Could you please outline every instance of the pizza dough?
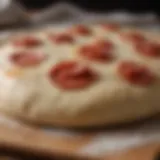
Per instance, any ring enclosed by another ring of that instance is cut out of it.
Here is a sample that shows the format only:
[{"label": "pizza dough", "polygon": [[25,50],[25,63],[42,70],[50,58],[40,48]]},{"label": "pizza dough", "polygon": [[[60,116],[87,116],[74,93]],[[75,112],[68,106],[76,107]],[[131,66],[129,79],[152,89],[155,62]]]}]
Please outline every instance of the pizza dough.
[{"label": "pizza dough", "polygon": [[82,127],[114,124],[131,121],[151,116],[160,112],[160,103],[159,99],[160,91],[160,34],[149,30],[142,30],[130,28],[123,28],[119,26],[111,24],[98,24],[85,26],[83,25],[78,25],[70,27],[53,28],[43,29],[39,31],[21,33],[14,36],[2,45],[0,51],[0,112],[9,116],[29,122],[43,125],[47,125],[69,127]]}]

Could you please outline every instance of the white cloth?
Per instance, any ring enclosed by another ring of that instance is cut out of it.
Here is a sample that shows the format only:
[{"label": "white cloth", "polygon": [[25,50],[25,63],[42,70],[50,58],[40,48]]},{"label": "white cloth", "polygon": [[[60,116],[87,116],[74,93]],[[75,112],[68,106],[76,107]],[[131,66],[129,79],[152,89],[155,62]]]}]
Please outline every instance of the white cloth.
[{"label": "white cloth", "polygon": [[15,0],[0,0],[0,25],[16,23],[20,24],[22,22],[26,21],[33,25],[38,24],[52,22],[50,23],[69,22],[83,22],[104,20],[120,22],[125,23],[125,22],[134,23],[147,23],[147,22],[151,24],[157,21],[157,19],[158,19],[154,13],[142,14],[139,15],[135,14],[129,14],[125,12],[117,12],[105,14],[90,13],[82,10],[70,4],[66,3],[59,3],[48,8],[44,9],[36,14],[29,16],[28,11],[27,11]]},{"label": "white cloth", "polygon": [[8,24],[18,23],[25,20],[26,16],[26,12],[25,12],[24,8],[15,1],[11,0],[0,0],[0,25],[7,25],[5,24],[9,25]]}]

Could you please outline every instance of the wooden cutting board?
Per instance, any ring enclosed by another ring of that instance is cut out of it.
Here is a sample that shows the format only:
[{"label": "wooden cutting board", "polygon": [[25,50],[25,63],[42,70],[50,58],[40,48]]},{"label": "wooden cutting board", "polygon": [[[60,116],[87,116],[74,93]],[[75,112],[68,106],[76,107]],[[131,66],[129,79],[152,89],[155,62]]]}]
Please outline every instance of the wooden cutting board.
[{"label": "wooden cutting board", "polygon": [[0,124],[0,154],[15,156],[19,155],[21,157],[25,157],[29,158],[26,160],[31,160],[32,158],[39,159],[37,158],[45,159],[49,160],[54,158],[61,159],[70,160],[74,159],[85,160],[156,160],[155,158],[160,152],[160,143],[158,142],[152,143],[137,147],[121,152],[116,152],[109,155],[104,156],[100,157],[88,157],[77,153],[76,150],[88,142],[90,138],[90,135],[84,137],[80,137],[76,139],[68,138],[53,138],[53,136],[48,134],[44,134],[40,129],[32,127],[24,126],[16,124],[15,123],[13,128],[13,126],[5,125],[5,122],[4,124]]},{"label": "wooden cutting board", "polygon": [[[152,144],[149,144],[145,146],[141,147],[139,147],[123,152],[113,154],[115,155],[111,155],[104,157],[98,159],[100,160],[159,160],[160,158],[160,144],[156,143]],[[61,156],[56,155],[56,157],[54,154],[54,160],[63,160],[61,159],[68,160],[83,160],[79,157],[74,156],[66,156],[65,158],[65,155]],[[26,154],[25,155],[23,150],[23,153],[21,152],[21,159],[14,158],[10,157],[0,157],[0,160],[23,160],[23,158]],[[34,158],[28,156],[28,160],[34,160]],[[84,160],[86,159],[87,160],[91,160],[88,158],[84,158]],[[53,156],[52,155],[50,159],[52,159]],[[26,152],[29,154],[31,153]],[[15,153],[18,154],[18,153],[19,152]],[[38,159],[36,158],[35,158],[36,160]],[[18,148],[17,145],[16,147]],[[42,158],[44,155],[41,157]],[[66,158],[67,157],[69,158]],[[22,155],[23,154],[23,156]]]}]

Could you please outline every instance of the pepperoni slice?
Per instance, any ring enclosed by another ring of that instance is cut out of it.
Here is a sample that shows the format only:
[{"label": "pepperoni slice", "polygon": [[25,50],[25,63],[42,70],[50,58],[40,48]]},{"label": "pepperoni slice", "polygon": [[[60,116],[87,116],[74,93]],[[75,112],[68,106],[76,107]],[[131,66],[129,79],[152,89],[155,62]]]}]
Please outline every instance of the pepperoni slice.
[{"label": "pepperoni slice", "polygon": [[160,44],[149,42],[145,42],[147,43],[140,43],[135,45],[136,50],[141,54],[147,56],[152,57],[156,57],[154,58],[158,57],[159,59],[160,55]]},{"label": "pepperoni slice", "polygon": [[49,71],[49,75],[51,79],[51,81],[55,82],[60,88],[67,89],[76,89],[83,88],[88,86],[92,83],[97,79],[97,75],[89,68],[81,65],[76,62],[70,61],[64,61],[66,62],[61,62],[52,68],[50,72]]},{"label": "pepperoni slice", "polygon": [[111,23],[113,24],[109,23],[111,24],[102,24],[102,26],[105,30],[112,31],[118,31],[120,28],[121,27],[117,24]]},{"label": "pepperoni slice", "polygon": [[74,38],[70,35],[65,33],[61,33],[61,34],[54,35],[50,35],[50,39],[56,43],[59,44],[69,43],[73,43],[74,42]]},{"label": "pepperoni slice", "polygon": [[99,40],[94,44],[98,47],[103,48],[109,51],[113,49],[113,45],[110,41],[104,40]]},{"label": "pepperoni slice", "polygon": [[151,84],[153,83],[155,78],[153,74],[149,71],[149,69],[144,66],[137,64],[133,62],[122,62],[118,67],[118,71],[120,75],[121,76],[129,82],[129,83],[138,85],[142,86],[146,86]]},{"label": "pepperoni slice", "polygon": [[86,45],[81,47],[80,50],[80,54],[84,57],[91,60],[102,62],[107,62],[112,60],[113,58],[112,50],[113,46],[112,43],[111,43],[108,41],[99,41],[98,43],[91,45]]},{"label": "pepperoni slice", "polygon": [[36,47],[42,44],[42,41],[34,37],[28,36],[29,37],[25,37],[15,40],[14,42],[13,40],[13,45],[17,47]]},{"label": "pepperoni slice", "polygon": [[124,34],[121,36],[125,39],[131,41],[129,42],[137,43],[135,44],[141,43],[146,41],[146,39],[142,34],[134,32],[130,33]]},{"label": "pepperoni slice", "polygon": [[84,36],[88,36],[92,34],[92,33],[91,29],[87,27],[82,25],[77,25],[79,26],[75,26],[71,31],[73,33],[74,33],[78,35]]},{"label": "pepperoni slice", "polygon": [[12,63],[13,62],[16,66],[17,65],[21,67],[29,67],[37,65],[41,63],[45,58],[45,56],[44,55],[39,53],[30,52],[20,51],[22,52],[17,52],[11,55],[10,59]]}]

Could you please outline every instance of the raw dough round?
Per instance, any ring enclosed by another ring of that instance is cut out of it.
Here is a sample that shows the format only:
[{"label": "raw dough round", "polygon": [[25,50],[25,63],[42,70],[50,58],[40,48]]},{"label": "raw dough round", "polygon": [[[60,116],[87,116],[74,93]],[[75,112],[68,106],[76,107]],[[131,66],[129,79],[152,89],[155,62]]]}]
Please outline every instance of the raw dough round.
[{"label": "raw dough round", "polygon": [[[2,45],[0,51],[0,112],[28,122],[46,125],[69,127],[82,127],[114,124],[131,121],[147,117],[156,114],[160,112],[160,103],[159,99],[160,95],[160,34],[152,31],[123,28],[116,29],[98,24],[93,26],[88,26],[90,32],[86,33],[82,26],[77,29],[69,28],[51,28],[31,33],[25,33],[15,36]],[[76,68],[69,68],[62,66],[61,70],[55,71],[52,76],[50,71],[63,62],[73,62],[77,64]],[[137,67],[129,69],[125,68],[120,71],[119,66],[124,62],[131,63],[135,63]],[[112,44],[97,45],[101,41],[109,42]],[[88,50],[79,51],[85,46],[89,46]],[[40,39],[41,43],[35,42],[34,38]],[[145,45],[152,45],[148,49],[144,49]],[[26,36],[30,36],[30,40],[24,40]],[[23,41],[17,41],[18,38]],[[154,48],[154,44],[158,45]],[[84,69],[85,67],[90,69]]]}]

